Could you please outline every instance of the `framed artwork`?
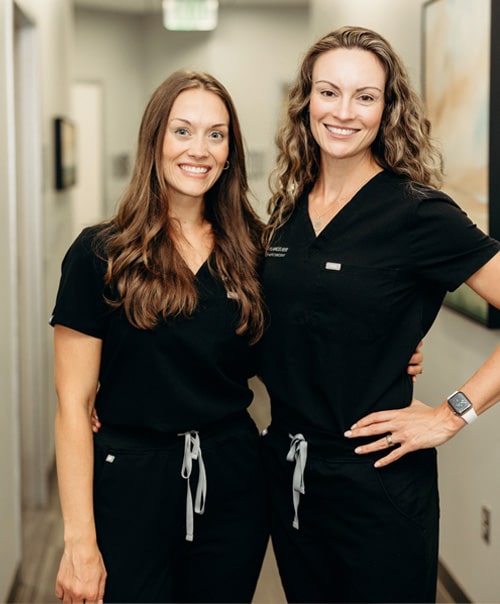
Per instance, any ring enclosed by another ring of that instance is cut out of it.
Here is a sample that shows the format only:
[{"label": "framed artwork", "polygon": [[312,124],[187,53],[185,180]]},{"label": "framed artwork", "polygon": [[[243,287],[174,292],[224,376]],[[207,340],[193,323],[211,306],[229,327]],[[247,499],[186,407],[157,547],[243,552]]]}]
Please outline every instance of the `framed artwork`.
[{"label": "framed artwork", "polygon": [[[493,0],[429,0],[423,4],[422,27],[422,71],[423,95],[432,129],[430,134],[441,144],[445,163],[445,177],[443,188],[464,210],[481,229],[496,239],[500,239],[500,127],[496,122],[500,117],[500,2]],[[500,328],[500,311],[490,305],[464,284],[456,291],[446,295],[445,305],[491,328]]]},{"label": "framed artwork", "polygon": [[55,186],[56,190],[64,190],[76,184],[77,171],[76,160],[76,126],[70,119],[58,117],[54,119],[55,153]]}]

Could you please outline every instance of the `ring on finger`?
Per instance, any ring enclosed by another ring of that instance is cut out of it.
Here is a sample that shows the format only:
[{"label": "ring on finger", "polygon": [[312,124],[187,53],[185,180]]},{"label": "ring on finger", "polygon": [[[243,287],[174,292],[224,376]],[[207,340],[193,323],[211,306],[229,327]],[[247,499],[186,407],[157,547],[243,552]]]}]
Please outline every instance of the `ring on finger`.
[{"label": "ring on finger", "polygon": [[389,434],[385,436],[388,447],[390,447],[394,445],[391,434]]}]

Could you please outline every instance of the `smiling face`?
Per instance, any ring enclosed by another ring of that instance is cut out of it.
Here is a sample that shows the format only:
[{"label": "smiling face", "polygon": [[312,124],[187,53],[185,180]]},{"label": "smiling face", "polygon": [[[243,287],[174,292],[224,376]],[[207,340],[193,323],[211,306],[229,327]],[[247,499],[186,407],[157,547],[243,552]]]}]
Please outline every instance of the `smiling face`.
[{"label": "smiling face", "polygon": [[229,114],[222,99],[214,93],[201,89],[189,89],[180,93],[173,104],[168,120],[162,147],[162,163],[163,173],[167,182],[167,188],[171,202],[188,197],[202,200],[207,191],[213,186],[220,176],[229,154]]},{"label": "smiling face", "polygon": [[318,57],[314,65],[309,109],[311,132],[320,148],[322,161],[353,158],[372,158],[371,146],[378,133],[384,109],[384,94],[386,79],[384,68],[375,55],[368,51],[356,48],[349,49],[339,48],[325,52]]}]

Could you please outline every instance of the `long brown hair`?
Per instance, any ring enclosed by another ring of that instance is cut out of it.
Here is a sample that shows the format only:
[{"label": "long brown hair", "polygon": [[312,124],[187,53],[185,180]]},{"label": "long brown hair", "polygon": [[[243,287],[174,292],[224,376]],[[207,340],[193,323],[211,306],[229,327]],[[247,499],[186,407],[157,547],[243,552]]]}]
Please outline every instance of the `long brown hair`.
[{"label": "long brown hair", "polygon": [[205,196],[205,219],[211,223],[214,239],[213,262],[209,263],[210,270],[222,280],[227,290],[234,294],[240,309],[240,320],[236,330],[238,334],[248,333],[253,342],[261,336],[263,329],[262,301],[258,275],[258,267],[262,252],[260,244],[263,225],[248,200],[248,186],[242,137],[239,122],[233,102],[226,88],[212,76],[203,72],[181,70],[172,74],[153,93],[147,105],[140,125],[136,158],[131,180],[114,217],[105,224],[98,242],[98,246],[107,262],[106,283],[115,294],[107,301],[114,307],[122,307],[130,323],[140,329],[153,329],[161,319],[182,315],[189,316],[197,308],[197,294],[194,275],[184,262],[176,249],[171,235],[172,225],[168,215],[169,204],[166,181],[162,169],[162,146],[167,123],[173,103],[180,93],[189,89],[202,89],[212,92],[222,99],[229,114],[229,168],[223,171],[218,180]]},{"label": "long brown hair", "polygon": [[346,26],[327,34],[320,39],[306,52],[296,79],[289,92],[285,116],[276,138],[278,152],[276,166],[270,178],[270,185],[273,193],[268,208],[271,218],[266,230],[265,241],[269,242],[275,230],[283,223],[293,210],[296,200],[316,179],[319,173],[320,156],[319,148],[309,128],[309,104],[312,85],[312,75],[315,62],[320,55],[333,49],[344,48],[348,49],[357,48],[373,53],[383,66],[387,79],[385,89],[385,107],[378,135],[372,145],[372,150],[375,160],[383,168],[408,177],[409,182],[441,187],[443,163],[441,153],[430,136],[430,123],[426,117],[422,101],[410,86],[410,81],[405,67],[387,40],[374,31],[358,27]]}]

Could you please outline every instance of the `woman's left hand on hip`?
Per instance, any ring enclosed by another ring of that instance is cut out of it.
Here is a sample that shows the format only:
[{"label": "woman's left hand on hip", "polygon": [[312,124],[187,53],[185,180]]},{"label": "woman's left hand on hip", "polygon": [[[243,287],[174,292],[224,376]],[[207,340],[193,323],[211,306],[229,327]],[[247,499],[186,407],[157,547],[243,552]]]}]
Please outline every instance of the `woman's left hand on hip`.
[{"label": "woman's left hand on hip", "polygon": [[447,441],[465,426],[465,422],[453,413],[446,402],[435,409],[414,398],[408,407],[401,409],[389,410],[371,413],[358,421],[348,430],[343,435],[348,438],[354,438],[374,436],[378,437],[370,443],[355,447],[355,452],[361,455],[385,450],[389,453],[375,462],[375,467],[385,467],[410,452],[422,449],[435,447]]}]

